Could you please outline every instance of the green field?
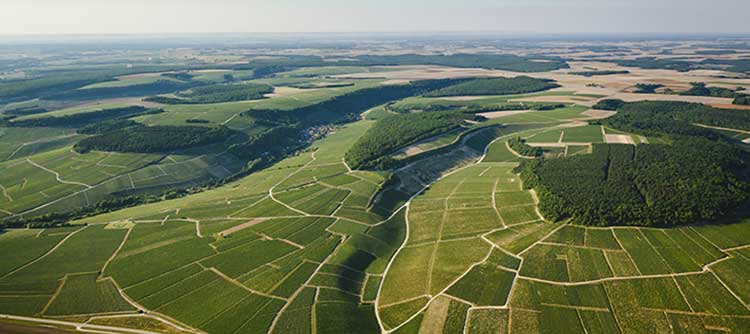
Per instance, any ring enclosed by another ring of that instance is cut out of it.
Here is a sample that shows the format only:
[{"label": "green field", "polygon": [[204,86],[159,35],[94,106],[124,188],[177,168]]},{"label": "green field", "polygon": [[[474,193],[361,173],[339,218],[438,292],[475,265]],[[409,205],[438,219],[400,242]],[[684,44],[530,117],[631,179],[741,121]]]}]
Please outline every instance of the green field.
[{"label": "green field", "polygon": [[[42,318],[90,324],[105,324],[169,334],[325,333],[523,333],[536,334],[745,333],[750,326],[750,221],[739,213],[719,221],[669,227],[658,225],[583,226],[580,217],[550,217],[544,206],[553,194],[527,187],[533,179],[521,178],[519,165],[590,159],[608,134],[642,135],[606,127],[606,120],[591,120],[588,103],[601,96],[565,90],[505,96],[503,84],[489,91],[479,85],[495,79],[448,81],[438,93],[417,90],[411,97],[386,100],[356,94],[375,88],[386,90],[440,71],[502,68],[472,63],[449,69],[437,67],[462,56],[363,56],[333,52],[344,60],[287,54],[272,55],[275,45],[262,53],[224,54],[222,50],[191,54],[184,50],[164,50],[164,66],[130,71],[118,67],[81,82],[46,83],[30,93],[0,92],[2,114],[20,106],[54,106],[47,112],[16,117],[20,119],[73,115],[143,103],[144,96],[71,101],[56,97],[45,89],[64,92],[126,89],[163,80],[209,85],[261,83],[273,86],[276,92],[261,99],[220,103],[158,105],[164,111],[127,118],[142,126],[174,126],[227,127],[233,135],[212,144],[154,153],[76,152],[72,145],[89,135],[76,132],[77,128],[17,127],[0,122],[0,223],[33,216],[29,226],[19,223],[0,230],[0,314]],[[379,152],[387,144],[380,157],[392,158],[393,166],[357,170],[346,156],[357,145]],[[477,59],[521,61],[518,70],[559,66],[556,57],[534,62],[519,56],[485,54]],[[371,130],[390,122],[414,138],[397,143],[386,130],[375,141],[359,141]],[[423,120],[442,112],[454,114],[458,122],[433,133],[422,128]],[[510,139],[543,145],[544,156],[526,157],[509,148]],[[77,63],[54,65],[45,70],[70,74],[84,69],[100,71],[101,65],[86,65]],[[637,148],[669,149],[670,138],[649,135]],[[592,175],[606,181],[617,174],[609,155]],[[500,109],[523,112],[487,119],[473,115]],[[299,138],[263,137],[280,128],[300,134]],[[660,198],[691,190],[694,184],[677,184]],[[580,168],[558,175],[563,181],[584,175]],[[412,66],[358,66],[386,60]],[[533,98],[552,102],[557,97],[582,104],[518,101]],[[742,190],[739,180],[716,180]],[[111,202],[131,198],[143,200],[118,206]],[[240,150],[243,144],[258,144],[257,150]],[[441,62],[415,65],[415,58]],[[520,91],[536,91],[553,87],[545,85]],[[616,207],[623,216],[630,207]],[[664,203],[648,203],[647,210]],[[668,166],[681,171],[682,163]]]}]

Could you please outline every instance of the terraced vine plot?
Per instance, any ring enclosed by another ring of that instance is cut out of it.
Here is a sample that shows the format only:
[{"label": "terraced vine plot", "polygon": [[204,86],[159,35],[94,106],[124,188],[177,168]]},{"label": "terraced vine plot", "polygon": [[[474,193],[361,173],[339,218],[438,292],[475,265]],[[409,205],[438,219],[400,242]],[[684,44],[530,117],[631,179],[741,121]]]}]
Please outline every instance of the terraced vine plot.
[{"label": "terraced vine plot", "polygon": [[[470,306],[482,305],[503,306],[507,300],[507,293],[514,281],[515,269],[505,268],[501,263],[514,263],[517,258],[496,246],[488,237],[499,231],[507,230],[511,227],[532,224],[545,224],[536,212],[533,195],[522,189],[518,178],[509,171],[516,165],[504,163],[480,163],[460,170],[440,180],[411,202],[408,208],[408,240],[393,260],[387,273],[378,301],[378,311],[385,329],[397,329],[425,309],[429,310],[438,296],[446,296],[464,301],[473,300]],[[485,297],[483,293],[494,291],[498,295]]]},{"label": "terraced vine plot", "polygon": [[[154,203],[79,220],[74,227],[44,230],[16,230],[0,235],[0,249],[13,250],[23,245],[35,245],[0,261],[0,313],[52,317],[94,318],[105,323],[145,318],[138,312],[161,319],[174,331],[217,333],[411,333],[430,332],[463,333],[667,333],[725,331],[742,332],[750,323],[748,223],[666,229],[620,227],[591,228],[545,222],[538,212],[535,193],[525,190],[513,170],[521,159],[508,150],[505,141],[515,135],[528,136],[552,129],[526,125],[510,128],[488,129],[466,140],[455,163],[465,167],[439,177],[441,169],[418,169],[419,164],[436,165],[434,156],[398,173],[434,171],[424,192],[393,210],[376,196],[389,175],[383,173],[352,171],[343,162],[343,152],[371,123],[364,121],[349,124],[314,145],[312,149],[227,186],[175,200]],[[483,162],[474,162],[484,150]]]},{"label": "terraced vine plot", "polygon": [[[91,225],[29,233],[19,231],[3,235],[0,244],[7,249],[26,243],[38,244],[39,248],[3,262],[4,275],[0,280],[0,312],[26,315],[61,316],[120,315],[145,311],[183,329],[216,333],[272,332],[287,333],[291,328],[320,326],[318,332],[340,333],[362,328],[377,332],[378,327],[373,306],[388,260],[404,238],[404,209],[384,217],[374,211],[374,198],[385,180],[382,174],[348,170],[342,159],[352,137],[362,133],[370,123],[362,122],[346,126],[316,145],[312,151],[290,158],[267,170],[242,180],[233,186],[220,188],[193,196],[124,210],[79,221]],[[92,244],[84,243],[90,238],[98,241]]]},{"label": "terraced vine plot", "polygon": [[[539,218],[525,220],[505,213],[504,208],[524,207],[526,202],[535,208],[533,197],[522,195],[521,187],[511,170],[516,163],[483,162],[463,169],[433,184],[427,191],[410,202],[408,209],[408,238],[391,263],[378,299],[378,314],[385,331],[397,333],[439,332],[450,333],[626,333],[743,332],[750,324],[749,295],[745,287],[749,256],[747,238],[750,221],[735,224],[665,229],[628,227],[590,228],[566,224],[550,224]],[[496,141],[489,149],[485,161],[501,155],[503,141]],[[483,212],[492,202],[497,215],[494,220],[485,218]],[[472,198],[471,205],[452,206],[465,198]],[[453,210],[461,212],[452,219],[445,219]],[[454,226],[460,226],[461,234],[449,233]],[[449,256],[451,243],[458,245]]]}]

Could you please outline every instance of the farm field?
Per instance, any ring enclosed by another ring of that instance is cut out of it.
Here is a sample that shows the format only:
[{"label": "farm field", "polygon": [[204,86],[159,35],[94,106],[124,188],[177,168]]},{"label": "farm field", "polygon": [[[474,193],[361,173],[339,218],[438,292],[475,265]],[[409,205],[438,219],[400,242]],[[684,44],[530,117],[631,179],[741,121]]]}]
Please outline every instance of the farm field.
[{"label": "farm field", "polygon": [[303,39],[234,37],[204,46],[197,42],[206,37],[177,37],[169,47],[144,44],[43,46],[10,43],[0,61],[0,275],[0,332],[20,333],[211,334],[269,333],[280,334],[423,334],[427,333],[500,334],[621,334],[744,333],[750,331],[750,180],[746,167],[750,157],[750,118],[744,111],[750,79],[750,44],[743,38],[580,40],[527,40],[462,37],[411,40],[411,36],[346,37],[311,34]]},{"label": "farm field", "polygon": [[[671,331],[667,328],[695,329],[700,331],[711,326],[720,326],[733,332],[745,329],[748,310],[744,290],[732,283],[740,277],[736,266],[747,259],[734,251],[735,241],[719,241],[733,231],[746,231],[750,220],[736,225],[663,229],[627,227],[597,228],[546,222],[533,210],[521,210],[535,207],[534,196],[524,193],[516,176],[510,172],[515,162],[497,162],[488,155],[484,162],[467,167],[435,183],[424,193],[416,197],[408,206],[408,237],[386,273],[377,308],[386,330],[433,328],[437,322],[445,333],[457,328],[492,328],[492,332],[509,333],[570,333],[640,333],[646,327],[650,332]],[[461,257],[450,257],[450,246],[461,247]],[[461,309],[460,315],[437,309]],[[743,251],[747,245],[743,242],[738,248]],[[424,225],[438,224],[438,228],[430,228]],[[659,295],[643,294],[652,290]]]}]

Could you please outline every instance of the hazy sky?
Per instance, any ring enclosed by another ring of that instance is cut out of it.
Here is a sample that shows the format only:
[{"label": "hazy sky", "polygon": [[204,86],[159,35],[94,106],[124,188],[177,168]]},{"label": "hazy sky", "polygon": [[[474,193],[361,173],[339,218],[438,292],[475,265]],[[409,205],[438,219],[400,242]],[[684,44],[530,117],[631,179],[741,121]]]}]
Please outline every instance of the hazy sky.
[{"label": "hazy sky", "polygon": [[485,31],[556,33],[750,33],[750,0],[462,0],[172,0],[0,0],[0,34],[99,33],[181,33],[204,32],[368,32],[391,31]]}]

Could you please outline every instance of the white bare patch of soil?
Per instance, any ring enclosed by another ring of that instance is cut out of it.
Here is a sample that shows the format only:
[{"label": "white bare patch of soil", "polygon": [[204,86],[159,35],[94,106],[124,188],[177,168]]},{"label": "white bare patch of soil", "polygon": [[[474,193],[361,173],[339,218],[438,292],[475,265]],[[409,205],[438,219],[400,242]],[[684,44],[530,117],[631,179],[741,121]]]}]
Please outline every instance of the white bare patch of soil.
[{"label": "white bare patch of soil", "polygon": [[587,146],[591,145],[591,143],[583,142],[544,142],[540,143],[527,143],[527,145],[534,147],[557,147],[578,146]]},{"label": "white bare patch of soil", "polygon": [[119,221],[113,222],[106,224],[104,228],[107,229],[128,229],[135,226],[135,222],[134,224],[133,222],[128,220],[123,220],[125,221]]},{"label": "white bare patch of soil", "polygon": [[593,106],[595,99],[582,96],[568,96],[560,95],[562,96],[552,95],[543,95],[541,96],[536,96],[519,98],[509,100],[512,102],[554,102],[576,104],[580,104],[584,105],[589,104]]},{"label": "white bare patch of soil", "polygon": [[269,94],[265,94],[264,97],[268,98],[288,96],[291,95],[306,91],[314,91],[319,89],[321,88],[315,88],[303,89],[291,87],[284,86],[280,86],[278,87],[274,87],[274,92]]},{"label": "white bare patch of soil", "polygon": [[531,112],[533,110],[510,110],[508,111],[499,111],[489,112],[479,113],[476,115],[481,116],[482,116],[486,118],[491,119],[503,117],[520,114]]},{"label": "white bare patch of soil", "polygon": [[635,144],[635,143],[631,136],[627,135],[611,134],[605,134],[605,142],[609,144]]},{"label": "white bare patch of soil", "polygon": [[235,226],[222,231],[219,234],[223,237],[225,237],[231,234],[258,224],[268,220],[267,218],[256,218],[245,223],[238,225]]},{"label": "white bare patch of soil", "polygon": [[603,110],[595,109],[591,109],[581,113],[593,119],[600,119],[607,118],[617,113],[614,111]]},{"label": "white bare patch of soil", "polygon": [[332,77],[343,79],[351,78],[352,79],[359,79],[377,77],[384,78],[390,80],[415,80],[438,79],[475,77],[496,77],[500,76],[509,77],[514,77],[525,74],[516,72],[497,70],[491,70],[476,68],[455,68],[449,67],[425,65],[427,66],[400,66],[388,67],[389,71],[373,73],[361,73],[337,75]]},{"label": "white bare patch of soil", "polygon": [[440,99],[444,100],[455,101],[467,101],[478,100],[483,99],[489,97],[487,96],[452,96],[448,97],[441,97]]},{"label": "white bare patch of soil", "polygon": [[611,97],[625,100],[623,101],[629,102],[649,100],[654,101],[680,101],[706,104],[711,105],[731,105],[733,100],[730,98],[724,98],[700,96],[664,95],[666,94],[647,94],[625,93],[617,93]]},{"label": "white bare patch of soil", "polygon": [[726,104],[712,104],[711,106],[716,108],[729,109],[748,110],[750,110],[750,106],[746,105]]}]

